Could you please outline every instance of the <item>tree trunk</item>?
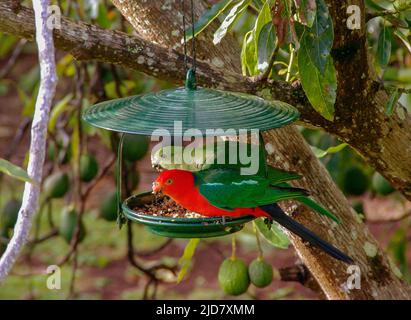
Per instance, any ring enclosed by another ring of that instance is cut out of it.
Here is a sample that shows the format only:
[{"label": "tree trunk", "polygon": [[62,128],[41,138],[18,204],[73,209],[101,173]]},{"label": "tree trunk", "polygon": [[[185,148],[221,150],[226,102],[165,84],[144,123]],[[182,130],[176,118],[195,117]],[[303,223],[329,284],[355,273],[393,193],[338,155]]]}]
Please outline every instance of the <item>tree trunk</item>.
[{"label": "tree trunk", "polygon": [[46,147],[47,127],[49,116],[57,82],[57,77],[55,65],[54,45],[52,32],[47,25],[47,11],[49,4],[49,0],[36,0],[33,5],[35,13],[36,31],[36,39],[38,50],[40,73],[40,86],[36,101],[34,113],[31,128],[31,139],[27,172],[33,182],[26,182],[24,188],[22,204],[18,214],[18,218],[15,226],[13,235],[7,247],[0,260],[0,283],[6,278],[28,238],[32,222],[32,218],[37,211],[40,193],[40,187],[42,178]]},{"label": "tree trunk", "polygon": [[[305,244],[297,237],[290,235],[293,244],[302,260],[310,270],[329,299],[406,299],[411,297],[410,287],[395,276],[386,257],[364,224],[358,219],[341,192],[333,182],[327,171],[321,163],[313,154],[310,148],[294,126],[290,126],[286,128],[266,132],[264,136],[269,154],[268,161],[273,165],[301,173],[304,177],[297,185],[311,190],[315,199],[333,211],[343,221],[343,225],[337,225],[326,218],[311,212],[306,208],[295,203],[286,206],[288,212],[299,212],[294,214],[295,218],[310,228],[320,236],[348,253],[355,261],[361,272],[361,289],[348,290],[346,283],[349,276],[346,265]],[[176,26],[176,13],[182,10],[177,5],[180,1],[168,1],[166,8],[163,2],[157,2],[113,0],[112,1],[143,38],[168,47],[176,47],[175,43],[180,41],[182,35],[172,37],[177,33],[169,25]],[[210,28],[202,36],[205,42],[199,46],[199,51],[211,60],[215,60],[219,58],[227,63],[227,59],[233,59],[231,65],[237,65],[237,71],[239,67],[238,60],[239,52],[233,50],[231,37],[226,37],[225,42],[230,44],[230,50],[221,50],[221,47],[212,45]],[[204,2],[196,1],[196,16],[205,9]]]}]

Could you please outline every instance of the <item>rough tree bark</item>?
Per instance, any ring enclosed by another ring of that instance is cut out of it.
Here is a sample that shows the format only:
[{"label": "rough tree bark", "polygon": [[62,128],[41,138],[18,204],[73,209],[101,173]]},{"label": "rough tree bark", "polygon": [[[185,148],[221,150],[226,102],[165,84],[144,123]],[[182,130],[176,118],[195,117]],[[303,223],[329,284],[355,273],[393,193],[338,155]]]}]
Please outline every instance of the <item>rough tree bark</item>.
[{"label": "rough tree bark", "polygon": [[52,32],[47,26],[47,9],[49,4],[49,0],[38,0],[33,2],[35,15],[36,35],[36,41],[38,46],[38,50],[40,69],[40,85],[35,107],[31,130],[31,138],[28,167],[27,172],[33,182],[25,184],[22,203],[14,230],[14,234],[0,260],[0,282],[4,280],[17,258],[28,237],[33,216],[37,210],[44,163],[47,131],[47,125],[49,117],[49,113],[54,95],[57,79],[55,67],[54,48]]},{"label": "rough tree bark", "polygon": [[[239,47],[232,41],[226,41],[221,45],[213,47],[212,52],[228,52],[212,58],[206,56],[207,50],[201,50],[201,44],[197,71],[198,83],[205,86],[255,94],[267,99],[278,99],[294,105],[301,112],[301,121],[308,125],[321,128],[347,142],[359,152],[369,164],[373,166],[381,173],[400,191],[411,201],[411,149],[409,141],[411,140],[411,117],[401,105],[397,105],[397,111],[391,118],[384,115],[384,107],[388,97],[382,87],[373,80],[373,72],[368,67],[368,57],[366,53],[364,23],[359,31],[352,31],[346,28],[346,9],[347,1],[342,2],[331,2],[330,11],[335,19],[336,38],[333,53],[335,63],[338,71],[339,88],[334,122],[326,121],[311,107],[299,83],[291,84],[280,81],[257,81],[256,79],[243,77],[231,60],[233,49]],[[94,59],[119,65],[141,71],[159,78],[182,82],[185,76],[183,70],[183,56],[171,48],[178,48],[179,42],[168,48],[146,40],[140,36],[131,36],[121,32],[102,29],[82,22],[75,23],[63,17],[62,28],[54,31],[55,42],[56,46],[70,53],[79,60],[87,60]],[[31,40],[34,34],[34,17],[31,9],[21,8],[16,14],[13,10],[10,0],[0,0],[0,31],[17,35]],[[156,9],[157,14],[165,13],[170,5],[160,1],[161,8]],[[175,13],[173,24],[167,27],[172,31],[177,31],[175,22],[182,17]],[[168,32],[167,36],[170,40],[180,38],[181,34]],[[155,34],[147,28],[141,28],[148,34],[156,38]],[[362,1],[357,1],[361,8],[363,8]],[[142,20],[142,26],[147,24]],[[176,10],[178,5],[173,5]]]},{"label": "rough tree bark", "polygon": [[[335,212],[345,222],[340,226],[335,226],[328,220],[292,203],[288,206],[291,212],[298,212],[297,218],[324,238],[350,253],[361,269],[362,289],[347,291],[344,285],[347,280],[346,266],[302,243],[298,238],[292,237],[292,241],[300,257],[313,273],[327,297],[333,299],[380,299],[389,298],[406,299],[411,297],[410,288],[393,274],[389,262],[373,238],[362,223],[358,222],[346,200],[333,183],[325,169],[312,153],[310,149],[294,127],[268,132],[265,137],[268,149],[272,151],[268,161],[282,167],[302,173],[305,177],[299,185],[307,187],[314,192],[314,198]],[[96,27],[81,23],[76,24],[66,19],[62,19],[62,30],[55,30],[56,45],[83,59],[95,59],[118,64],[136,69],[157,77],[180,81],[184,78],[182,56],[172,49],[181,38],[172,34],[174,22],[177,18],[174,10],[180,10],[175,0],[160,2],[162,6],[167,3],[163,10],[157,2],[129,1],[113,1],[139,31],[139,20],[147,31],[134,38],[119,32],[102,30]],[[319,126],[323,122],[308,104],[300,87],[280,82],[259,83],[243,77],[237,72],[238,46],[229,54],[222,50],[218,54],[217,47],[212,46],[210,41],[203,55],[211,57],[211,63],[199,60],[198,69],[199,82],[204,85],[254,93],[270,98],[274,97],[295,104],[302,112],[303,120]],[[0,3],[0,30],[16,34],[30,39],[32,32],[29,9],[23,9],[16,15],[7,6]],[[204,9],[204,5],[196,0],[197,13]],[[225,69],[226,63],[233,67],[234,71]],[[161,45],[153,44],[154,39]]]},{"label": "rough tree bark", "polygon": [[[362,290],[348,290],[346,286],[347,278],[347,266],[304,244],[298,237],[290,236],[299,256],[310,270],[329,299],[382,299],[386,298],[405,299],[411,296],[411,289],[393,274],[389,263],[375,240],[370,234],[362,222],[358,220],[340,190],[336,187],[327,171],[313,154],[310,148],[294,126],[290,126],[284,129],[267,131],[264,136],[270,154],[268,161],[279,167],[297,171],[305,177],[298,185],[314,191],[314,198],[335,212],[344,222],[342,226],[337,226],[325,218],[314,214],[302,206],[292,203],[288,206],[288,212],[298,212],[295,217],[324,238],[334,243],[352,256],[361,270],[362,284]],[[160,2],[112,0],[112,1],[144,39],[166,46],[176,48],[176,44],[181,40],[181,34],[177,34],[176,17],[175,13],[182,9],[179,6],[180,1],[167,1],[167,6]],[[208,31],[202,37],[199,49],[211,61],[221,60],[220,69],[226,62],[235,67],[235,73],[240,70],[238,45],[234,47],[238,50],[233,52],[233,38],[227,37],[223,46],[229,45],[231,49],[226,51],[220,47],[211,45],[211,37],[212,33]],[[204,2],[196,1],[196,13],[197,17],[205,8]],[[170,25],[176,26],[175,31]]]}]

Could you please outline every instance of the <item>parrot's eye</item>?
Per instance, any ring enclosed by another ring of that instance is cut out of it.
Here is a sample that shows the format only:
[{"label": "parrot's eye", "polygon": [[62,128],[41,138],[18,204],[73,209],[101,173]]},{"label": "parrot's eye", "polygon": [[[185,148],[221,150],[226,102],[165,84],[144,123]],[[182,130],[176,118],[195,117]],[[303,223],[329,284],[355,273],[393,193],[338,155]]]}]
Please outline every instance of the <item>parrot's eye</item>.
[{"label": "parrot's eye", "polygon": [[173,182],[173,180],[171,179],[167,179],[166,182],[167,185],[171,185]]}]

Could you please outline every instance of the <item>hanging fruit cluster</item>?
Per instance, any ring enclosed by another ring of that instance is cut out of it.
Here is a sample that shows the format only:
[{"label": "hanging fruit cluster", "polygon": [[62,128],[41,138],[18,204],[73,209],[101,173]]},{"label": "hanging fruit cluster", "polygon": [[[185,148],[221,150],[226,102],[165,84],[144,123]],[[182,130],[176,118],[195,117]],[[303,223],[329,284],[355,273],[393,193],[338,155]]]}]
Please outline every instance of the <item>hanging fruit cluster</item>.
[{"label": "hanging fruit cluster", "polygon": [[251,284],[258,288],[263,288],[268,286],[272,283],[274,276],[274,271],[272,266],[264,260],[258,233],[255,227],[257,243],[259,251],[258,257],[251,262],[248,266],[244,261],[237,258],[236,253],[236,247],[235,238],[233,235],[232,246],[232,253],[231,257],[224,260],[220,266],[218,274],[218,281],[220,286],[225,293],[231,295],[240,295],[246,292]]}]

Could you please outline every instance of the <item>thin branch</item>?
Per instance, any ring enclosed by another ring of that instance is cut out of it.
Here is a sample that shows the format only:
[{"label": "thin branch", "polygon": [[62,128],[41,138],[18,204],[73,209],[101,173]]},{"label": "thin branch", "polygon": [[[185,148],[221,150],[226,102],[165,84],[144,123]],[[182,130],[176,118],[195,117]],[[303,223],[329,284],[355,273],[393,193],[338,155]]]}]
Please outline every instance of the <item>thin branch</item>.
[{"label": "thin branch", "polygon": [[24,46],[27,42],[27,40],[25,39],[20,39],[20,40],[14,49],[9,59],[2,69],[0,71],[0,79],[1,79],[7,76],[14,66],[17,60],[21,53]]},{"label": "thin branch", "polygon": [[28,237],[32,222],[32,217],[37,209],[45,155],[47,128],[48,119],[57,81],[54,52],[54,46],[52,30],[47,27],[47,10],[50,0],[37,0],[32,2],[35,14],[36,40],[38,46],[40,70],[40,87],[36,102],[32,125],[28,167],[27,171],[29,176],[33,179],[33,183],[26,183],[23,195],[22,205],[19,212],[17,222],[14,229],[14,233],[6,250],[0,260],[0,283],[4,280],[14,264],[18,256]]}]

